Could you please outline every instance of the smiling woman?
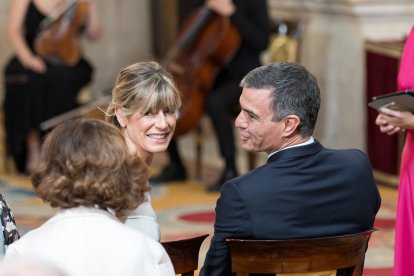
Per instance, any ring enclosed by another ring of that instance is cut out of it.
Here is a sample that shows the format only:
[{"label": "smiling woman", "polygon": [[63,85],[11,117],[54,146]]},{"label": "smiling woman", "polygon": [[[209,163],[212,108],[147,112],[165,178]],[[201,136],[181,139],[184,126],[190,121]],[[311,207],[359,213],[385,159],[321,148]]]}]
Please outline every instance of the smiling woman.
[{"label": "smiling woman", "polygon": [[[112,123],[122,130],[130,151],[136,153],[149,166],[151,165],[154,153],[166,150],[175,130],[176,122],[176,113],[181,105],[180,94],[170,74],[160,65],[156,62],[140,62],[128,66],[120,72],[116,81],[115,86],[112,92],[112,101],[108,106],[106,110],[106,120]],[[143,232],[155,239],[159,241],[160,237],[159,225],[157,221],[157,217],[151,205],[151,200],[150,195],[147,191],[145,202],[136,209],[124,215],[125,223],[133,228]]]}]

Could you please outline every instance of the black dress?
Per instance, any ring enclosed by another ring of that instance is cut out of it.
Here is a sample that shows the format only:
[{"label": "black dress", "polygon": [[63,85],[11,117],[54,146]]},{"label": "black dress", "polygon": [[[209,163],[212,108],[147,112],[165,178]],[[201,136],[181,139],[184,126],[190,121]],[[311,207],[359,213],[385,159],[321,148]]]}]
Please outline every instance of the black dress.
[{"label": "black dress", "polygon": [[[44,132],[39,129],[40,123],[77,107],[76,98],[81,88],[90,82],[93,70],[89,62],[82,58],[79,63],[71,67],[65,66],[58,66],[47,63],[47,71],[42,74],[27,70],[23,67],[15,56],[6,64],[4,72],[5,76],[5,97],[3,105],[6,137],[6,147],[7,155],[13,157],[18,171],[24,172],[26,163],[26,139],[27,135],[30,130],[38,130],[43,136]],[[34,40],[39,31],[38,27],[40,23],[46,16],[40,12],[32,1],[29,6],[25,17],[24,28],[26,42],[33,51]]]}]

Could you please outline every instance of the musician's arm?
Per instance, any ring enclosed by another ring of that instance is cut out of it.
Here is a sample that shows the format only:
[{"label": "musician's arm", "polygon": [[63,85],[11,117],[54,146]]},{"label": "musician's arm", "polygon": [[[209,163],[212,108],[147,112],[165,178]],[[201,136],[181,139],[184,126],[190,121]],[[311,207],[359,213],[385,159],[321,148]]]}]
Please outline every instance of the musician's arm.
[{"label": "musician's arm", "polygon": [[91,40],[95,40],[99,39],[102,33],[102,27],[96,5],[96,1],[92,0],[87,0],[89,3],[89,7],[88,20],[86,26],[86,33],[87,37]]},{"label": "musician's arm", "polygon": [[12,0],[10,7],[9,15],[8,20],[8,28],[7,26],[8,37],[17,57],[23,66],[26,68],[40,73],[46,71],[46,67],[45,64],[41,58],[31,51],[23,35],[23,26],[25,18],[26,13],[30,3],[30,0]]},{"label": "musician's arm", "polygon": [[211,9],[222,15],[222,16],[229,17],[235,12],[236,8],[236,7],[231,1],[225,0],[208,0],[207,2],[206,0],[206,5]]},{"label": "musician's arm", "polygon": [[241,35],[245,44],[259,52],[260,52],[266,49],[268,45],[269,36],[270,32],[269,20],[266,0],[257,0],[253,1],[247,0],[242,1],[238,1],[239,5],[236,7],[236,11],[230,16],[231,21],[237,28],[241,34]]},{"label": "musician's arm", "polygon": [[232,22],[238,29],[244,41],[248,46],[257,51],[260,52],[266,49],[268,45],[269,27],[269,21],[266,0],[249,0],[239,1],[237,5],[228,0],[207,0],[206,4],[209,8],[226,17],[230,18]]}]

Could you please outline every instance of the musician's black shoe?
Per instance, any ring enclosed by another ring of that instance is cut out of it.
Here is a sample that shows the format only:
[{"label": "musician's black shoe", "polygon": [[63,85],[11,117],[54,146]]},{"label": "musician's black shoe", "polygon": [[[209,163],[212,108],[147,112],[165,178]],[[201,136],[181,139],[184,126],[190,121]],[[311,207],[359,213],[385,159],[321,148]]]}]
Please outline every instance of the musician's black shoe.
[{"label": "musician's black shoe", "polygon": [[207,188],[207,192],[220,192],[221,188],[222,185],[227,181],[238,176],[238,174],[236,170],[234,169],[227,169],[223,171],[222,174],[219,179],[216,183],[212,185]]},{"label": "musician's black shoe", "polygon": [[150,184],[156,185],[172,181],[185,181],[187,178],[187,174],[185,169],[183,166],[179,166],[175,164],[169,164],[171,165],[166,166],[158,176],[152,177],[149,180]]}]

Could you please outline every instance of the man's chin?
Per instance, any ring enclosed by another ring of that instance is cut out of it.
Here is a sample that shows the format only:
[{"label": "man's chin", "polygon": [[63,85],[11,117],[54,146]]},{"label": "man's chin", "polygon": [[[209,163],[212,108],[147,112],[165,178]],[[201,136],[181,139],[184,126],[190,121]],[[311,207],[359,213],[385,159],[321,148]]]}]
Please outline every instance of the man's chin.
[{"label": "man's chin", "polygon": [[245,150],[251,152],[255,152],[254,148],[250,143],[246,142],[241,142],[240,146]]}]

